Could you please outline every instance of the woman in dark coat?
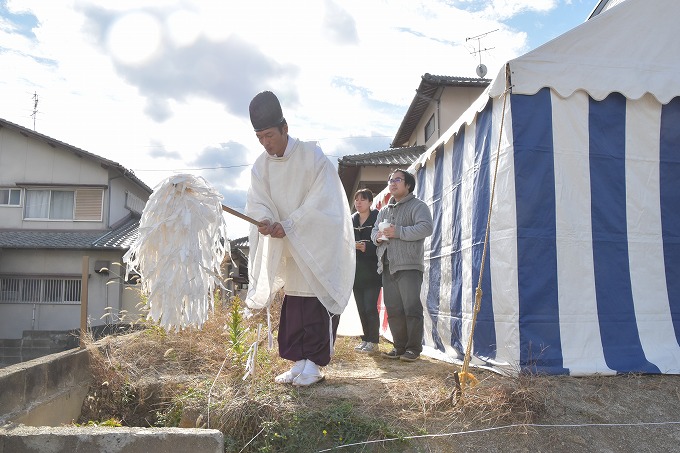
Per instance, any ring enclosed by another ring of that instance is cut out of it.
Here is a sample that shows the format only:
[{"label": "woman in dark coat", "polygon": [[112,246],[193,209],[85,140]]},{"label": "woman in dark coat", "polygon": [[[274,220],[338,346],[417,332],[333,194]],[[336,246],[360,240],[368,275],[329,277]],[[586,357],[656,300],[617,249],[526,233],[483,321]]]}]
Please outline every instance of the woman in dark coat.
[{"label": "woman in dark coat", "polygon": [[359,315],[364,333],[361,337],[361,343],[354,348],[358,351],[367,353],[379,352],[379,316],[377,303],[382,284],[381,276],[377,271],[377,263],[376,246],[371,240],[371,233],[379,211],[371,209],[374,194],[368,189],[362,189],[356,192],[354,199],[355,212],[352,217],[355,235],[356,261],[356,271],[353,289]]}]

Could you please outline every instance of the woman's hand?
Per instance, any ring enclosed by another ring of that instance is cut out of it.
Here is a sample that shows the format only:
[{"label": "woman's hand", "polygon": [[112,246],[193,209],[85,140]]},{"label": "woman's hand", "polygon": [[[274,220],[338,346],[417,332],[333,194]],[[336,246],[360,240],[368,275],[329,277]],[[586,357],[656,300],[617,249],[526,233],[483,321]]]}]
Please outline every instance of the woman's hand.
[{"label": "woman's hand", "polygon": [[356,242],[355,245],[355,249],[359,251],[364,252],[366,251],[366,246],[365,242]]}]

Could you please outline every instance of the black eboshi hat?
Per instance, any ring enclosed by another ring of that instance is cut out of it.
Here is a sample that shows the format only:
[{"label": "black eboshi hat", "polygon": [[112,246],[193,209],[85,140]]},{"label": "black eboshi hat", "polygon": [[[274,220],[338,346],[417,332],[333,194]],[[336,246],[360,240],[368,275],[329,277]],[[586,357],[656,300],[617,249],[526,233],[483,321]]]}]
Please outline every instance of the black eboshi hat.
[{"label": "black eboshi hat", "polygon": [[279,101],[275,94],[270,91],[263,91],[255,96],[250,103],[249,109],[251,122],[256,132],[258,132],[273,127],[278,127],[285,123],[285,119],[283,116],[281,106]]}]

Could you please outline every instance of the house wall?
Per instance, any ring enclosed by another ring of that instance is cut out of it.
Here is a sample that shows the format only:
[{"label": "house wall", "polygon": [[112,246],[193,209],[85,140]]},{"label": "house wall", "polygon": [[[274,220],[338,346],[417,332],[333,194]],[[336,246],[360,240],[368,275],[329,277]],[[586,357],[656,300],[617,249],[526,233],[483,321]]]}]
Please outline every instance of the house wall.
[{"label": "house wall", "polygon": [[[9,249],[3,251],[0,263],[0,274],[18,274],[24,276],[54,275],[57,268],[60,276],[67,275],[82,276],[82,260],[84,255],[89,255],[88,306],[88,326],[98,326],[120,322],[131,322],[130,318],[137,319],[139,310],[136,304],[140,301],[138,291],[125,290],[131,286],[125,284],[116,264],[112,264],[109,273],[96,273],[94,269],[97,261],[107,261],[113,263],[122,263],[122,253],[114,251],[93,252],[52,250],[23,250]],[[5,339],[20,339],[25,330],[68,330],[80,328],[80,304],[18,303],[0,303],[0,332]],[[121,310],[128,310],[127,319],[122,319]]]},{"label": "house wall", "polygon": [[[49,185],[77,185],[108,186],[109,171],[93,160],[81,157],[61,147],[54,147],[44,142],[27,137],[15,131],[0,127],[0,187],[11,187],[27,183],[37,183]],[[99,222],[83,221],[47,221],[23,220],[23,206],[26,196],[22,192],[22,207],[3,207],[0,212],[0,228],[20,228],[50,230],[55,229],[96,229],[106,227],[108,207],[106,191],[104,192],[103,221]]]},{"label": "house wall", "polygon": [[[359,188],[359,183],[361,183],[362,187],[367,187],[372,190],[375,196],[385,186],[389,175],[396,167],[374,166],[362,167],[356,180],[354,189],[352,192],[352,197]],[[354,209],[353,197],[350,201],[350,207],[353,212]]]},{"label": "house wall", "polygon": [[128,191],[142,200],[147,200],[150,195],[127,178],[123,177],[118,171],[111,171],[107,182],[109,185],[109,192],[104,196],[109,198],[105,203],[109,208],[109,218],[108,227],[113,225],[125,218],[130,214],[130,210],[126,208],[126,195]]},{"label": "house wall", "polygon": [[[481,94],[485,89],[485,87],[445,87],[440,98],[439,102],[432,101],[423,115],[408,142],[408,146],[425,145],[426,148],[430,147],[470,106]],[[425,126],[434,113],[435,120],[435,131],[427,142],[425,139]]]}]

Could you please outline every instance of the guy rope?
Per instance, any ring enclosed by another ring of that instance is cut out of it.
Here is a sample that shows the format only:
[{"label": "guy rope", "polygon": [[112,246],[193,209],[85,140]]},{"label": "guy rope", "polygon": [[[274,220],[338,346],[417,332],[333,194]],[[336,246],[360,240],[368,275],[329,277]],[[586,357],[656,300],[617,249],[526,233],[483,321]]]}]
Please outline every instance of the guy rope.
[{"label": "guy rope", "polygon": [[466,348],[463,364],[460,372],[454,373],[456,388],[454,392],[457,403],[464,404],[464,393],[467,385],[473,386],[477,384],[478,380],[469,370],[469,366],[477,316],[481,306],[481,301],[483,292],[481,288],[482,284],[490,230],[490,223],[492,212],[499,159],[506,110],[507,96],[510,90],[506,68],[506,89],[503,95],[503,104],[495,166],[488,212],[484,243],[483,252],[481,259],[480,270],[477,287],[475,293],[475,302],[470,332]]}]

